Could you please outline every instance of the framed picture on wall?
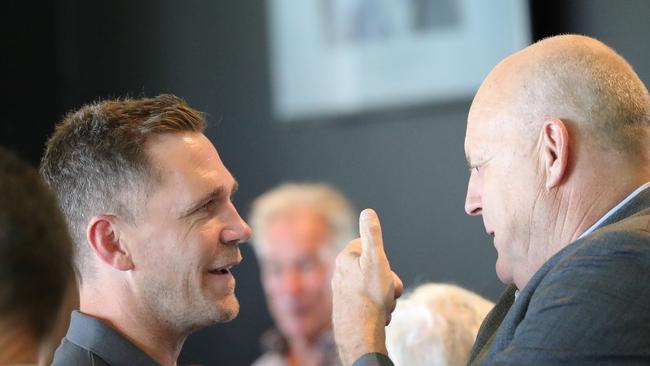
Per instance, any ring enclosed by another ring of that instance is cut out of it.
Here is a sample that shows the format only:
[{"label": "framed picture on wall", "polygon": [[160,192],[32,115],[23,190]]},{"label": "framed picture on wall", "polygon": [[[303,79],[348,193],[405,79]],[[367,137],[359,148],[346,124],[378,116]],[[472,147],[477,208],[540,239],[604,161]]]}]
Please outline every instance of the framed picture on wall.
[{"label": "framed picture on wall", "polygon": [[268,0],[268,5],[271,63],[271,92],[274,117],[279,121],[288,122],[362,113],[375,110],[452,101],[471,97],[486,74],[503,57],[528,45],[531,41],[528,2],[521,0],[292,0]]}]

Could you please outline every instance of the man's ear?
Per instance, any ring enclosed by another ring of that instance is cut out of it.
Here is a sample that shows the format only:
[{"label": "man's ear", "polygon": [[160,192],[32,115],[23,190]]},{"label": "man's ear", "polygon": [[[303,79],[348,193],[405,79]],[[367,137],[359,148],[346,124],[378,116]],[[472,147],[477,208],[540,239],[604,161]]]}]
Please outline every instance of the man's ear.
[{"label": "man's ear", "polygon": [[99,215],[92,218],[87,227],[87,239],[90,246],[97,257],[105,263],[118,270],[125,271],[133,269],[134,267],[128,248],[120,242],[120,230],[117,218],[112,215]]},{"label": "man's ear", "polygon": [[567,128],[562,120],[555,118],[545,122],[542,128],[542,160],[546,175],[546,180],[545,185],[547,189],[556,188],[566,177],[569,159],[569,133]]}]

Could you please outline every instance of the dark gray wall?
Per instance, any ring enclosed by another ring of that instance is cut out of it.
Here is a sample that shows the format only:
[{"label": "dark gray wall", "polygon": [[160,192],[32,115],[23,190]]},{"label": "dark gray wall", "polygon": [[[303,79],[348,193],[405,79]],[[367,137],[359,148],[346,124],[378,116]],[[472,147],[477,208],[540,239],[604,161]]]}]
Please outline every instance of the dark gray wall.
[{"label": "dark gray wall", "polygon": [[[494,272],[495,253],[490,239],[485,236],[481,219],[466,217],[463,207],[467,175],[463,144],[466,115],[470,101],[466,100],[450,105],[441,105],[414,111],[347,118],[343,120],[325,120],[303,125],[280,125],[271,121],[265,27],[262,7],[236,6],[241,22],[228,29],[242,39],[228,54],[239,62],[226,61],[228,65],[242,65],[248,69],[233,95],[222,95],[224,119],[215,136],[222,156],[245,188],[241,202],[244,211],[250,199],[270,186],[287,179],[332,181],[350,196],[358,208],[373,207],[380,212],[387,250],[393,267],[409,287],[425,281],[451,281],[494,299],[502,288]],[[603,1],[558,2],[554,5],[544,1],[548,15],[537,18],[536,37],[572,32],[596,36],[620,51],[634,65],[647,85],[650,80],[650,51],[647,40],[650,30],[650,2],[634,1]],[[253,310],[242,291],[242,315],[227,328],[218,326],[196,335],[186,346],[185,360],[217,363],[220,357],[212,346],[240,324],[245,327]],[[237,347],[233,356],[244,365],[254,354],[240,355]],[[249,342],[251,332],[232,342]],[[219,43],[231,38],[230,33],[218,36]],[[251,260],[240,272],[252,270]],[[216,73],[237,72],[241,70],[221,70]],[[538,11],[539,4],[532,4],[532,11]],[[560,13],[567,21],[556,18]]]},{"label": "dark gray wall", "polygon": [[[21,32],[29,35],[24,42],[16,42],[18,63],[23,62],[21,77],[13,77],[16,87],[30,85],[34,88],[5,96],[11,100],[44,99],[47,90],[52,96],[33,124],[23,121],[30,104],[25,102],[19,110],[4,108],[2,144],[30,140],[29,156],[38,156],[47,133],[63,112],[99,97],[172,92],[185,98],[195,107],[208,113],[209,133],[227,165],[242,184],[235,201],[245,214],[253,197],[284,180],[329,181],[343,190],[359,208],[372,207],[380,211],[387,250],[393,267],[408,287],[426,281],[450,281],[494,299],[502,287],[494,272],[495,253],[490,239],[484,234],[481,219],[467,217],[463,211],[467,174],[463,148],[465,120],[470,100],[414,109],[288,125],[277,124],[271,118],[267,35],[264,1],[127,1],[93,2],[65,0],[50,3],[53,13],[36,17],[45,21]],[[647,85],[650,80],[649,1],[576,0],[572,1],[531,1],[535,38],[566,32],[578,32],[598,37],[621,52],[633,64]],[[237,320],[201,331],[188,339],[180,359],[187,363],[246,365],[258,355],[257,338],[270,323],[259,284],[257,267],[250,248],[244,247],[244,263],[235,270],[242,309]],[[25,5],[6,24],[21,27],[23,19],[33,17],[32,7]],[[43,55],[42,68],[33,59],[32,54]],[[38,89],[39,82],[47,88]]]}]

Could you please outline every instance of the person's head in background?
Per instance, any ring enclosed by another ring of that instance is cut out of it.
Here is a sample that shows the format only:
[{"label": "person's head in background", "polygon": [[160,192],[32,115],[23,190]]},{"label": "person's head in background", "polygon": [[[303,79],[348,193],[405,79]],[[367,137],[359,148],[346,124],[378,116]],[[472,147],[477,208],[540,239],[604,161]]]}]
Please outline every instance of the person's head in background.
[{"label": "person's head in background", "polygon": [[0,148],[0,364],[37,364],[40,354],[47,353],[52,346],[49,342],[51,333],[57,322],[57,315],[66,293],[68,285],[72,277],[72,246],[63,217],[59,211],[55,197],[41,180],[36,169],[23,162],[5,149]]},{"label": "person's head in background", "polygon": [[429,283],[418,286],[414,291],[398,301],[390,323],[386,329],[386,345],[390,356],[396,366],[455,366],[466,365],[481,323],[493,306],[493,303],[474,293],[454,285]]},{"label": "person's head in background", "polygon": [[260,196],[253,204],[249,221],[253,231],[253,244],[261,269],[261,278],[269,309],[279,331],[286,341],[290,352],[298,351],[292,348],[307,346],[318,342],[320,336],[331,329],[331,277],[335,256],[345,244],[355,236],[355,215],[351,205],[342,194],[326,184],[306,183],[286,183]]}]

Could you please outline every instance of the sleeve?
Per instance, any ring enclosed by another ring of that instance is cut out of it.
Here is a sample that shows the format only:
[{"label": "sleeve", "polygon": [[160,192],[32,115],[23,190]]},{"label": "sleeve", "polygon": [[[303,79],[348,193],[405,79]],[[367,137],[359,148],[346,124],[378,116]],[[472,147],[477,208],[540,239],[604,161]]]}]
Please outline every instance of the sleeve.
[{"label": "sleeve", "polygon": [[385,355],[381,353],[369,353],[364,355],[355,361],[352,366],[393,366],[392,361]]}]

